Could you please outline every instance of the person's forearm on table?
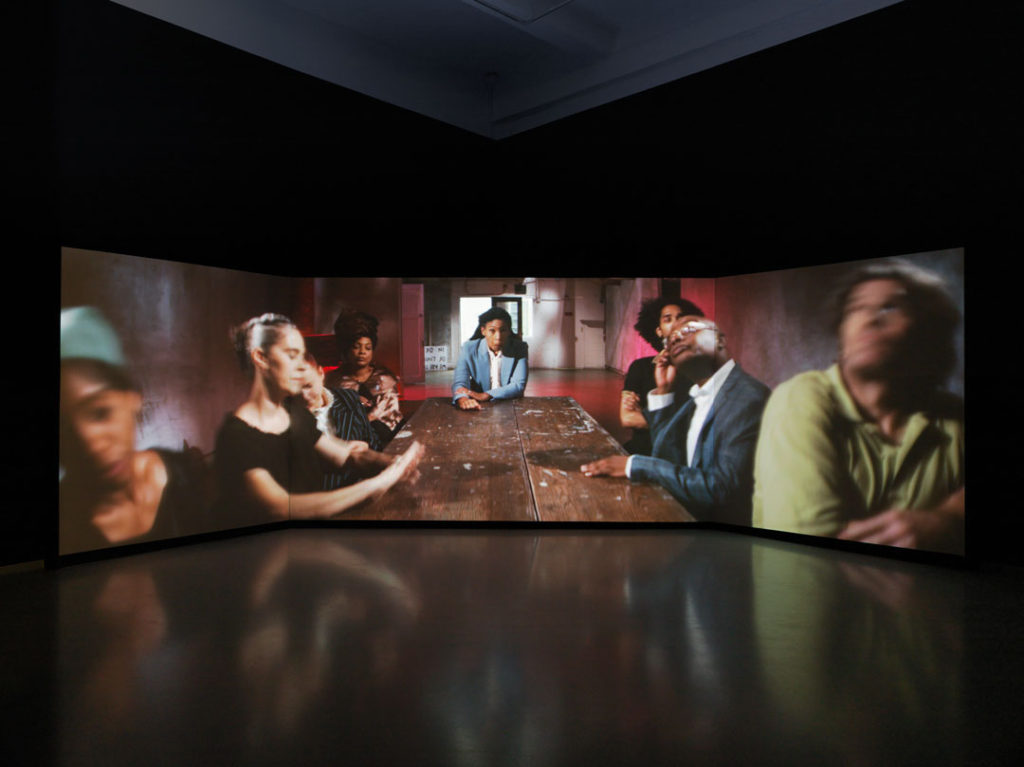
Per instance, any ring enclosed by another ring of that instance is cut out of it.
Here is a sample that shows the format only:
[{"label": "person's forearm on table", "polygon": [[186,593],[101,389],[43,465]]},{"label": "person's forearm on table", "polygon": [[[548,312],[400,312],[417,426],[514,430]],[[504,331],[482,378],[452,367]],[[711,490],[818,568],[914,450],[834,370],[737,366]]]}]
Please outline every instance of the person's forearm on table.
[{"label": "person's forearm on table", "polygon": [[291,494],[274,479],[266,469],[252,469],[246,473],[246,483],[248,494],[271,515],[280,519],[298,518],[303,519],[324,518],[356,505],[375,495],[383,494],[395,481],[381,473],[350,486],[330,491],[298,494]]},{"label": "person's forearm on table", "polygon": [[327,492],[291,495],[289,499],[289,514],[292,519],[313,519],[331,516],[351,508],[371,498],[383,494],[394,484],[387,482],[380,473],[355,484]]}]

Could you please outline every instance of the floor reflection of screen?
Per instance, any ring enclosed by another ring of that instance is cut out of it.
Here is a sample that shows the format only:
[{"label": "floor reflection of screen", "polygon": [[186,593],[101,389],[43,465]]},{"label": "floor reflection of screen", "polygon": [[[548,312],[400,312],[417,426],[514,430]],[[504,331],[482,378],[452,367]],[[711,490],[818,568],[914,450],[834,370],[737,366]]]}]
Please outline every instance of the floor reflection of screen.
[{"label": "floor reflection of screen", "polygon": [[[586,278],[426,279],[415,281],[421,309],[410,304],[401,278],[292,278],[66,248],[62,251],[60,554],[295,519],[568,522],[714,522],[932,551],[963,553],[964,507],[962,249],[720,278]],[[431,348],[433,362],[425,383],[403,375],[410,344]]]}]

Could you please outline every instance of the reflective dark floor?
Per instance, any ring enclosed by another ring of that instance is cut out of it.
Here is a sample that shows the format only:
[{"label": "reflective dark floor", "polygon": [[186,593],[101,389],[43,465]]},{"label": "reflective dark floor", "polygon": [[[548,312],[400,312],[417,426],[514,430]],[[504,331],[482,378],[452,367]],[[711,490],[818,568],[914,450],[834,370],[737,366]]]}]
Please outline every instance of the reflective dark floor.
[{"label": "reflective dark floor", "polygon": [[0,575],[4,632],[3,759],[4,764],[116,765],[269,764],[573,765],[578,764],[1015,764],[1022,744],[1022,582],[1018,573],[957,570],[711,531],[470,531],[298,529],[264,533],[61,568]]}]

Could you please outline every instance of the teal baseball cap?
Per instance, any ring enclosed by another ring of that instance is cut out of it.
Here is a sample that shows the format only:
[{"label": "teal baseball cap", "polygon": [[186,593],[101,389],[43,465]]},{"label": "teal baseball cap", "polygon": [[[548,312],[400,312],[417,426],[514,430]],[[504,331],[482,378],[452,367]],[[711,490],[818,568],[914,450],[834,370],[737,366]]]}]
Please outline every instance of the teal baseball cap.
[{"label": "teal baseball cap", "polygon": [[97,360],[121,369],[127,365],[119,338],[111,325],[99,311],[93,307],[81,306],[62,310],[60,332],[60,360],[76,359]]}]

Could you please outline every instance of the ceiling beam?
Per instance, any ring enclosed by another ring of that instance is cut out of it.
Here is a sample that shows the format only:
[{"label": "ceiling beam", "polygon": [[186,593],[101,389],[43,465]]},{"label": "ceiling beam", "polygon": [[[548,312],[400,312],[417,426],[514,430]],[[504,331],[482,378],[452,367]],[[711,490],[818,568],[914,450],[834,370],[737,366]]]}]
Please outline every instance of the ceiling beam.
[{"label": "ceiling beam", "polygon": [[564,0],[462,0],[462,2],[535,38],[567,52],[597,57],[608,55],[615,49],[617,30],[601,22],[590,13]]}]

